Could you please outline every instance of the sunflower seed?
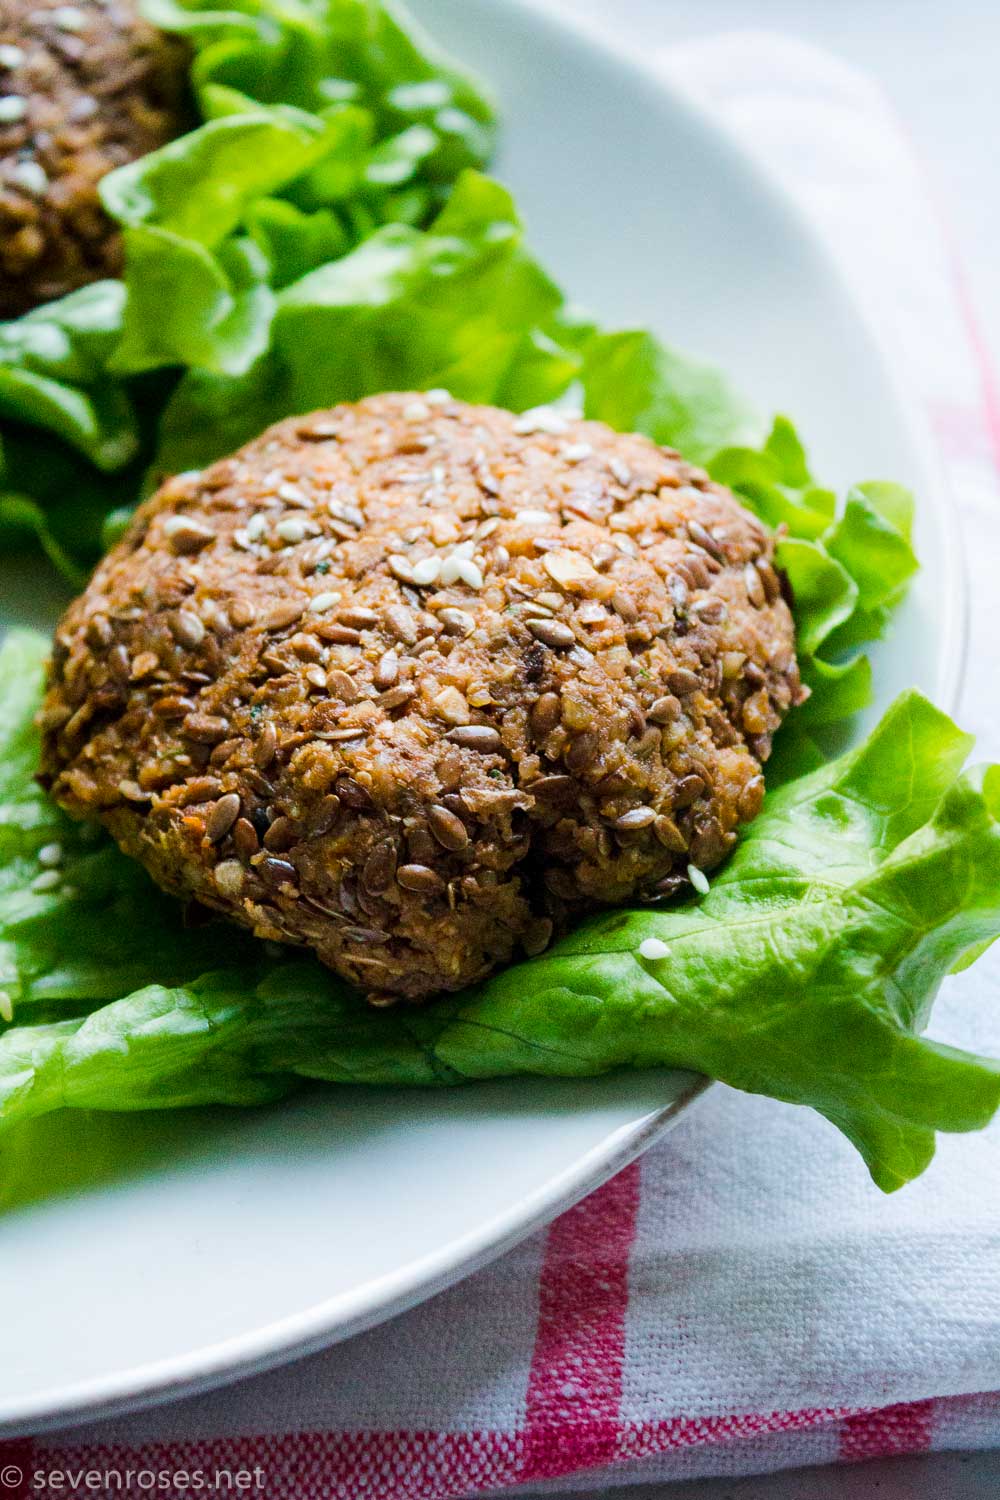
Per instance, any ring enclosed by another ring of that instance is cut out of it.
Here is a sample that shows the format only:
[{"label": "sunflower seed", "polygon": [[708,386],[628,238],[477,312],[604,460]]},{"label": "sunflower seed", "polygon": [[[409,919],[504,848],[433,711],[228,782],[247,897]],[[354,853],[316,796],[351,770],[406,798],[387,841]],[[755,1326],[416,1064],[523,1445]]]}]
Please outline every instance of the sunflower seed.
[{"label": "sunflower seed", "polygon": [[259,851],[259,840],[258,835],[251,822],[246,817],[240,817],[236,822],[232,830],[233,843],[236,851],[240,858],[247,861]]},{"label": "sunflower seed", "polygon": [[397,869],[395,878],[398,885],[407,890],[420,894],[434,894],[444,889],[444,880],[431,868],[422,864],[413,863],[401,866]]},{"label": "sunflower seed", "polygon": [[430,829],[437,841],[445,848],[453,852],[463,850],[469,843],[469,834],[462,820],[446,808],[438,804],[430,806],[427,817]]},{"label": "sunflower seed", "polygon": [[541,695],[533,705],[530,714],[531,729],[535,738],[544,738],[559,724],[561,716],[561,700],[558,694],[550,691]]},{"label": "sunflower seed", "polygon": [[719,561],[724,560],[725,555],[724,550],[717,538],[697,521],[689,521],[687,526],[688,534],[693,542]]},{"label": "sunflower seed", "polygon": [[210,843],[218,843],[227,836],[240,813],[241,801],[238,793],[232,792],[220,798],[213,806],[206,820],[206,835]]},{"label": "sunflower seed", "polygon": [[174,515],[167,518],[164,524],[163,530],[172,550],[178,555],[190,555],[201,550],[215,539],[215,532],[211,529],[193,518],[182,515]]},{"label": "sunflower seed", "polygon": [[647,806],[632,809],[615,819],[613,825],[616,831],[627,832],[639,831],[648,827],[655,822],[656,816],[655,811]]},{"label": "sunflower seed", "polygon": [[654,723],[662,725],[670,723],[681,711],[681,706],[677,698],[671,695],[666,695],[656,699],[650,706],[646,712],[646,717]]},{"label": "sunflower seed", "polygon": [[375,611],[358,605],[352,605],[341,608],[338,612],[338,619],[343,623],[360,631],[375,627],[378,623],[379,616]]},{"label": "sunflower seed", "polygon": [[379,698],[379,704],[385,712],[389,712],[411,700],[416,695],[416,688],[412,684],[402,683],[382,693]]},{"label": "sunflower seed", "polygon": [[653,826],[654,833],[659,842],[666,848],[677,853],[684,852],[687,847],[687,842],[684,836],[674,821],[666,815],[662,814],[656,817]]},{"label": "sunflower seed", "polygon": [[250,601],[242,599],[238,599],[231,602],[227,610],[231,626],[240,629],[249,627],[254,621],[256,617],[256,609]]},{"label": "sunflower seed", "polygon": [[342,803],[353,810],[359,811],[371,808],[372,804],[372,798],[364,786],[352,777],[344,775],[337,779],[337,793]]},{"label": "sunflower seed", "polygon": [[444,736],[447,741],[458,746],[471,749],[484,754],[499,753],[504,746],[501,737],[496,729],[488,725],[466,724],[454,728]]},{"label": "sunflower seed", "polygon": [[377,663],[373,676],[374,685],[380,691],[384,691],[394,686],[398,680],[399,672],[399,665],[398,658],[395,652],[390,650],[384,653]]},{"label": "sunflower seed", "polygon": [[338,620],[330,622],[325,621],[316,628],[322,639],[332,644],[351,645],[359,645],[361,641],[361,632],[355,628],[347,625]]},{"label": "sunflower seed", "polygon": [[203,744],[214,744],[224,739],[229,731],[229,721],[223,717],[195,712],[188,715],[183,722],[182,729],[183,736]]},{"label": "sunflower seed", "polygon": [[270,765],[274,758],[277,746],[277,733],[274,723],[269,721],[264,726],[257,741],[253,754],[254,763],[261,770],[265,769]]},{"label": "sunflower seed", "polygon": [[277,857],[268,857],[263,860],[258,868],[263,877],[271,884],[278,887],[286,884],[297,885],[297,872],[295,867],[291,862]]},{"label": "sunflower seed", "polygon": [[459,608],[448,607],[439,611],[438,618],[448,635],[466,636],[471,633],[475,626],[475,621],[472,615]]},{"label": "sunflower seed", "polygon": [[205,627],[201,619],[190,610],[180,609],[170,617],[169,624],[172,633],[179,644],[190,649],[195,649],[200,646],[205,636]]},{"label": "sunflower seed", "polygon": [[345,743],[352,740],[364,739],[368,731],[364,726],[346,726],[325,732],[317,737],[331,743]]},{"label": "sunflower seed", "polygon": [[358,697],[358,689],[356,684],[348,673],[340,669],[334,669],[326,674],[325,685],[331,696],[345,703],[353,703]]},{"label": "sunflower seed", "polygon": [[526,621],[528,630],[537,640],[553,649],[565,649],[575,644],[575,637],[571,628],[560,621],[541,618],[531,618]]},{"label": "sunflower seed", "polygon": [[680,779],[674,787],[673,800],[673,806],[675,810],[687,808],[705,791],[706,785],[705,781],[698,775],[688,775]]},{"label": "sunflower seed", "polygon": [[753,607],[759,609],[763,608],[766,602],[766,596],[761,577],[757,569],[751,562],[745,566],[743,575],[746,590],[749,601]]},{"label": "sunflower seed", "polygon": [[701,685],[699,676],[693,671],[686,669],[676,669],[666,674],[666,681],[671,693],[679,697],[687,696],[696,691]]},{"label": "sunflower seed", "polygon": [[586,770],[598,757],[600,750],[600,741],[597,735],[588,731],[573,739],[564,754],[564,760],[569,770],[576,773]]},{"label": "sunflower seed", "polygon": [[398,855],[395,844],[390,840],[383,840],[370,852],[363,866],[361,876],[362,885],[371,893],[378,894],[387,889],[392,882],[395,875]]},{"label": "sunflower seed", "polygon": [[697,615],[700,620],[707,624],[718,624],[727,617],[728,610],[724,602],[717,598],[709,598],[695,602],[690,612]]},{"label": "sunflower seed", "polygon": [[263,838],[264,848],[273,853],[284,853],[294,846],[297,836],[295,825],[291,819],[284,815],[280,815],[271,822]]}]

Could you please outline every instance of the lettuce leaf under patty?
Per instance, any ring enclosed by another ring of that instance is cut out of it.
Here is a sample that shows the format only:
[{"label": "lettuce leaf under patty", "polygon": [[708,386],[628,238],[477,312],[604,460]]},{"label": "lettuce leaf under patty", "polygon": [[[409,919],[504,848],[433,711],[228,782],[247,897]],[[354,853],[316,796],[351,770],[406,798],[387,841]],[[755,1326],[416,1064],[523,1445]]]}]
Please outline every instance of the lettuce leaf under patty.
[{"label": "lettuce leaf under patty", "polygon": [[933,1153],[935,1132],[980,1129],[1000,1105],[1000,1063],[921,1038],[940,980],[1000,934],[1000,766],[961,770],[972,740],[915,692],[901,696],[861,747],[774,792],[705,896],[676,907],[616,910],[590,919],[542,955],[421,1008],[376,1011],[314,960],[267,956],[262,944],[222,923],[184,930],[179,904],[155,889],[143,871],[93,830],[69,823],[32,781],[39,747],[31,719],[40,697],[45,639],[19,631],[0,649],[0,985],[14,1022],[0,1025],[0,1128],[67,1106],[118,1111],[210,1103],[246,1104],[277,1097],[303,1078],[345,1083],[441,1086],[504,1075],[587,1076],[615,1069],[687,1067],[745,1090],[816,1108],[854,1142],[879,1186],[892,1191],[924,1170]]}]

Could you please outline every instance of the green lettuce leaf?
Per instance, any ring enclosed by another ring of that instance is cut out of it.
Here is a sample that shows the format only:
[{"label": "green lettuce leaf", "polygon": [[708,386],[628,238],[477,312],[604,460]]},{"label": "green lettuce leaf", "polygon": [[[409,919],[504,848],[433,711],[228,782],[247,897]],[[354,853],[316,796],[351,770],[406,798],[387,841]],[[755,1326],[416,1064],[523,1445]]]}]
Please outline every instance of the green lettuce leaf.
[{"label": "green lettuce leaf", "polygon": [[492,151],[494,108],[482,84],[456,65],[402,9],[376,0],[279,0],[231,0],[223,9],[210,0],[144,0],[144,12],[160,28],[184,34],[196,53],[192,76],[206,115],[212,115],[219,90],[264,103],[286,103],[314,113],[333,103],[353,103],[368,109],[375,118],[380,139],[418,125],[434,134],[430,165],[436,178],[448,180],[465,167],[483,165]]},{"label": "green lettuce leaf", "polygon": [[10,322],[0,324],[0,419],[5,433],[11,423],[27,423],[72,445],[100,470],[113,471],[124,467],[139,451],[137,418],[125,387],[109,372],[108,363],[120,337],[126,294],[122,283],[104,280]]},{"label": "green lettuce leaf", "polygon": [[675,447],[692,463],[708,463],[722,448],[742,442],[753,443],[764,438],[758,416],[715,368],[668,347],[647,332],[637,330],[614,333],[599,333],[585,342],[581,378],[586,396],[585,415],[623,431],[641,431],[660,443]]},{"label": "green lettuce leaf", "polygon": [[386,225],[347,255],[305,275],[278,294],[268,354],[241,379],[225,380],[194,370],[183,378],[164,414],[156,466],[165,470],[196,468],[225,453],[284,416],[385,390],[445,387],[464,399],[509,405],[519,409],[553,399],[565,391],[580,367],[577,356],[544,337],[545,326],[562,303],[561,293],[525,248],[523,230],[509,193],[491,179],[469,171],[460,177],[449,203],[426,233],[405,225]]},{"label": "green lettuce leaf", "polygon": [[[920,1037],[941,979],[1000,934],[1000,766],[960,771],[972,741],[916,693],[902,696],[860,748],[774,792],[705,897],[671,908],[609,911],[586,922],[544,954],[420,1009],[376,1013],[316,962],[267,958],[259,944],[221,923],[184,932],[179,909],[113,848],[70,826],[32,782],[38,745],[31,718],[39,698],[44,640],[22,632],[0,650],[0,982],[13,1005],[14,1021],[0,1028],[0,1128],[64,1107],[128,1110],[212,1102],[241,1104],[275,1097],[300,1077],[336,1082],[441,1086],[502,1075],[587,1076],[621,1068],[682,1067],[821,1112],[856,1145],[879,1186],[890,1191],[922,1172],[933,1154],[935,1132],[979,1129],[1000,1105],[1000,1064]],[[39,850],[57,838],[64,846],[58,876],[38,891]]]}]

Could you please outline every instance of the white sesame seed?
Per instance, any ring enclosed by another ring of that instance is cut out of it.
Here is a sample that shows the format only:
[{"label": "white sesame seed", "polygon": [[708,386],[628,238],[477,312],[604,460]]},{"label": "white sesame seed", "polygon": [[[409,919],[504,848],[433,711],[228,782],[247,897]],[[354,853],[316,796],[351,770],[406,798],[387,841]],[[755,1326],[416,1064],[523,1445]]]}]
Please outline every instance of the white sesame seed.
[{"label": "white sesame seed", "polygon": [[287,518],[278,522],[275,529],[279,538],[290,545],[302,542],[306,535],[306,527],[302,521],[294,518]]},{"label": "white sesame seed", "polygon": [[456,558],[455,563],[457,577],[467,584],[471,589],[478,590],[483,587],[483,575],[479,566],[471,560],[463,558]]},{"label": "white sesame seed", "polygon": [[308,607],[310,611],[317,613],[323,613],[334,607],[341,600],[341,594],[335,591],[327,591],[314,596]]},{"label": "white sesame seed", "polygon": [[514,432],[523,435],[542,433],[561,435],[569,429],[566,418],[552,407],[543,405],[525,411],[514,421]]},{"label": "white sesame seed", "polygon": [[242,889],[245,877],[243,867],[238,860],[226,860],[221,862],[215,867],[214,876],[215,885],[224,896],[237,896]]},{"label": "white sesame seed", "polygon": [[83,123],[92,118],[98,112],[99,106],[96,99],[88,95],[80,95],[75,98],[68,111],[68,117],[71,122],[76,124]]},{"label": "white sesame seed", "polygon": [[643,940],[638,947],[638,952],[641,957],[648,960],[656,960],[665,958],[670,954],[670,947],[657,937],[650,937]]},{"label": "white sesame seed", "polygon": [[391,572],[400,582],[413,583],[413,570],[409,560],[402,554],[393,554],[388,557],[388,565]]},{"label": "white sesame seed", "polygon": [[621,460],[616,456],[609,459],[608,466],[616,480],[623,486],[627,486],[631,483],[632,476],[631,469]]},{"label": "white sesame seed", "polygon": [[710,888],[709,880],[703,871],[693,864],[689,864],[687,868],[687,875],[690,882],[694,888],[699,894],[704,895],[708,893]]},{"label": "white sesame seed", "polygon": [[423,400],[414,400],[404,406],[402,415],[407,422],[418,422],[427,419],[430,415],[430,409]]},{"label": "white sesame seed", "polygon": [[192,470],[183,471],[174,476],[175,482],[186,484],[196,483],[202,478],[202,471],[198,469],[190,469]]},{"label": "white sesame seed", "polygon": [[267,527],[267,521],[265,515],[258,512],[251,517],[245,529],[245,533],[248,539],[253,542],[262,538],[266,531]]},{"label": "white sesame seed", "polygon": [[452,399],[451,394],[446,388],[435,388],[425,393],[425,399],[428,404],[434,406],[442,406],[449,403]]},{"label": "white sesame seed", "polygon": [[425,586],[432,584],[436,581],[441,570],[441,560],[435,556],[428,556],[414,564],[412,570],[413,582],[418,585]]},{"label": "white sesame seed", "polygon": [[292,483],[282,483],[277,490],[277,496],[281,499],[292,504],[303,502],[306,498],[302,490]]},{"label": "white sesame seed", "polygon": [[23,97],[16,95],[8,95],[0,99],[0,124],[6,124],[18,122],[24,118],[27,112],[27,102]]},{"label": "white sesame seed", "polygon": [[585,442],[564,445],[561,451],[561,455],[566,461],[574,464],[582,461],[592,455],[593,451],[592,444]]},{"label": "white sesame seed", "polygon": [[13,1021],[13,1002],[12,997],[8,991],[0,989],[0,1018],[5,1022],[9,1023]]},{"label": "white sesame seed", "polygon": [[64,852],[62,844],[54,841],[43,846],[39,849],[37,857],[40,864],[47,868],[53,868],[58,866],[63,862]]},{"label": "white sesame seed", "polygon": [[36,161],[28,160],[16,163],[9,173],[9,178],[14,185],[31,195],[39,197],[44,195],[49,184],[49,178],[43,167]]},{"label": "white sesame seed", "polygon": [[77,7],[69,5],[56,7],[51,13],[51,22],[63,31],[78,32],[84,30],[87,24],[87,15]]},{"label": "white sesame seed", "polygon": [[458,544],[453,547],[451,555],[456,558],[463,559],[467,559],[473,557],[475,552],[475,540],[469,540]]},{"label": "white sesame seed", "polygon": [[31,881],[31,890],[41,893],[53,890],[61,883],[62,877],[59,871],[54,869],[49,869],[42,872]]},{"label": "white sesame seed", "polygon": [[540,509],[525,508],[519,511],[515,518],[516,522],[531,526],[547,524],[551,518],[548,512]]},{"label": "white sesame seed", "polygon": [[0,67],[11,70],[20,67],[26,61],[26,55],[23,49],[13,44],[0,45]]}]

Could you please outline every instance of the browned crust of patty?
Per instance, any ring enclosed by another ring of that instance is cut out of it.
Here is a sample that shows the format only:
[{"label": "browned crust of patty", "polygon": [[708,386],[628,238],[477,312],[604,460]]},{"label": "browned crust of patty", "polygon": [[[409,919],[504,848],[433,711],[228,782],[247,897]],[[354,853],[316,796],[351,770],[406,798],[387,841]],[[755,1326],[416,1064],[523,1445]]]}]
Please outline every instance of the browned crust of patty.
[{"label": "browned crust of patty", "polygon": [[780,594],[770,536],[730,494],[653,442],[594,423],[472,407],[438,394],[387,395],[282,423],[204,473],[175,477],[150,500],[60,624],[44,712],[44,779],[71,814],[96,815],[165,888],[224,911],[265,937],[303,943],[365,991],[418,998],[472,981],[520,950],[536,952],[572,917],[599,904],[672,894],[691,866],[712,868],[762,803],[761,765],[785,710],[801,696],[789,609]]},{"label": "browned crust of patty", "polygon": [[108,171],[156,149],[186,127],[185,95],[187,49],[141,20],[133,0],[4,0],[0,17],[0,48],[14,48],[14,62],[0,68],[0,97],[16,102],[5,109],[21,111],[17,117],[0,119],[0,317],[13,317],[97,278],[121,274],[121,238],[99,204],[98,183]]}]

